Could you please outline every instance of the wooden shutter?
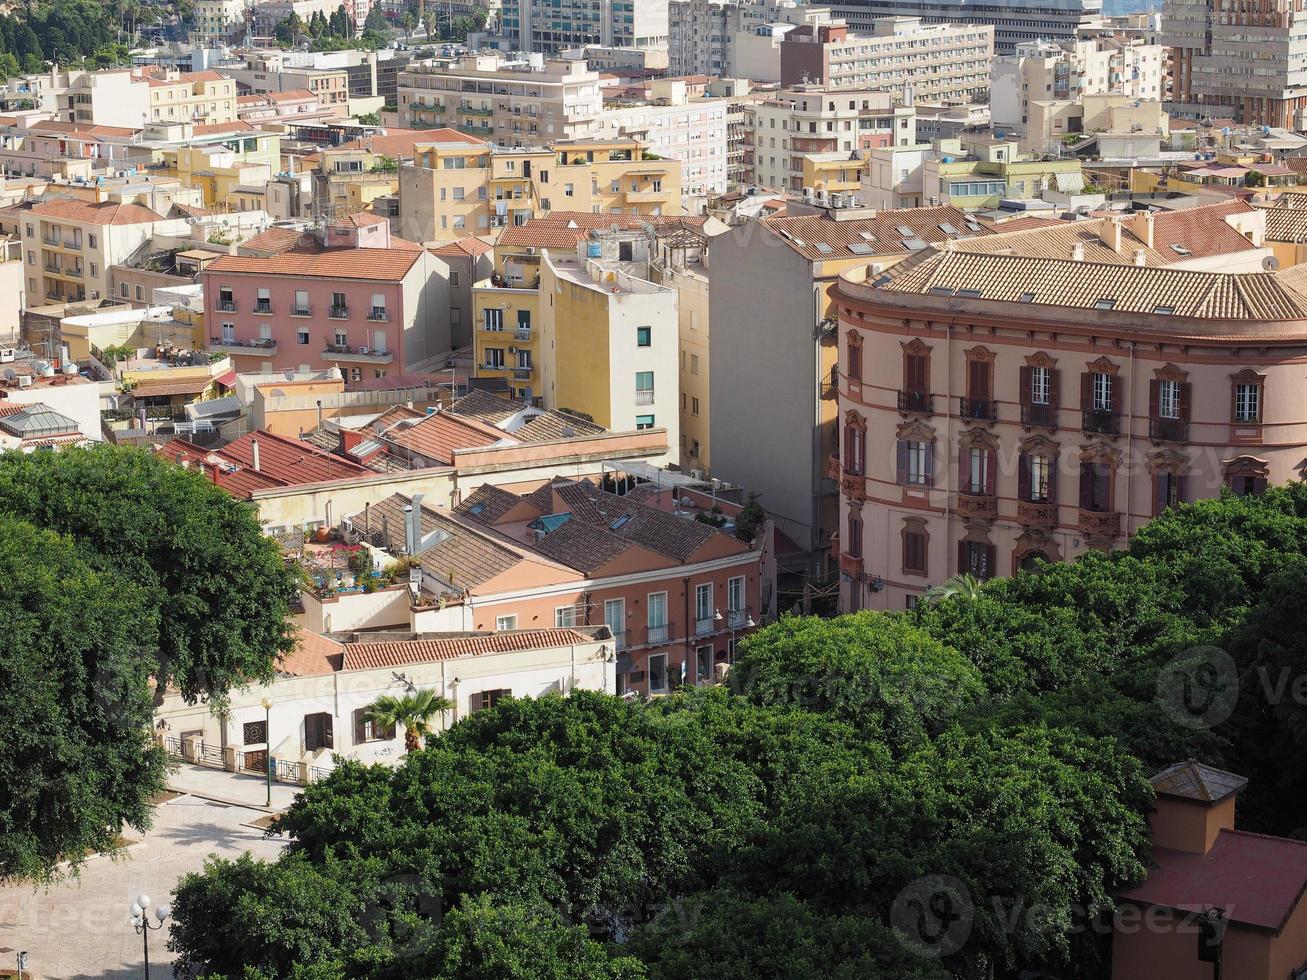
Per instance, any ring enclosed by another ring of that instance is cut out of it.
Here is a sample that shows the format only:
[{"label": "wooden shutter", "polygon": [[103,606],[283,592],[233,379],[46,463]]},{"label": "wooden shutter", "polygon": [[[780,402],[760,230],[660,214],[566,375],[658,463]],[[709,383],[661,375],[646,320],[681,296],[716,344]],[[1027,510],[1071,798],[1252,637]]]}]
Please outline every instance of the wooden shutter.
[{"label": "wooden shutter", "polygon": [[354,709],[353,716],[354,738],[354,745],[360,745],[367,741],[366,732],[366,721],[364,716],[366,709],[362,708]]},{"label": "wooden shutter", "polygon": [[984,490],[986,494],[991,495],[995,494],[995,487],[997,463],[996,452],[992,450],[986,450],[985,486]]},{"label": "wooden shutter", "polygon": [[968,562],[969,551],[968,542],[964,541],[958,541],[958,553],[957,568],[958,574],[964,574],[969,571]]},{"label": "wooden shutter", "polygon": [[935,448],[932,443],[925,443],[923,452],[924,462],[924,485],[928,487],[933,486]]},{"label": "wooden shutter", "polygon": [[1019,374],[1019,401],[1022,406],[1028,406],[1031,402],[1031,368],[1028,366],[1021,366]]},{"label": "wooden shutter", "polygon": [[928,355],[911,353],[905,355],[905,389],[914,392],[928,392]]},{"label": "wooden shutter", "polygon": [[1088,462],[1082,462],[1080,468],[1080,482],[1079,505],[1081,509],[1088,510],[1092,508],[1094,469],[1093,464]]},{"label": "wooden shutter", "polygon": [[959,485],[969,491],[974,489],[971,483],[970,458],[971,447],[961,446],[959,452]]},{"label": "wooden shutter", "polygon": [[333,716],[329,713],[324,713],[320,716],[323,718],[324,732],[323,744],[325,748],[334,748]]},{"label": "wooden shutter", "polygon": [[1081,409],[1086,412],[1090,411],[1094,406],[1093,397],[1094,375],[1088,371],[1081,374]]},{"label": "wooden shutter", "polygon": [[1149,404],[1148,411],[1150,419],[1154,419],[1159,418],[1160,404],[1160,380],[1154,379],[1149,382]]},{"label": "wooden shutter", "polygon": [[1030,456],[1022,452],[1018,458],[1018,499],[1022,501],[1030,501],[1032,497],[1032,477]]},{"label": "wooden shutter", "polygon": [[1058,467],[1055,459],[1050,458],[1049,463],[1049,467],[1047,489],[1047,502],[1051,504],[1055,504],[1057,500]]},{"label": "wooden shutter", "polygon": [[899,484],[905,484],[907,477],[907,459],[908,445],[906,440],[898,440],[897,445],[897,466],[896,479]]},{"label": "wooden shutter", "polygon": [[978,360],[969,361],[968,374],[968,398],[977,401],[986,401],[990,399],[990,366],[989,362]]},{"label": "wooden shutter", "polygon": [[1187,476],[1180,475],[1175,478],[1176,484],[1176,489],[1175,496],[1177,504],[1184,503],[1187,499]]},{"label": "wooden shutter", "polygon": [[320,737],[319,733],[320,723],[320,716],[316,715],[306,715],[304,718],[304,728],[305,730],[304,741],[306,751],[312,751],[318,748],[320,744]]},{"label": "wooden shutter", "polygon": [[1049,375],[1049,403],[1051,415],[1050,422],[1055,422],[1057,418],[1056,411],[1059,405],[1059,379],[1060,371],[1051,368],[1048,373]]},{"label": "wooden shutter", "polygon": [[1230,421],[1233,422],[1237,420],[1237,399],[1238,381],[1232,381],[1230,385]]},{"label": "wooden shutter", "polygon": [[1161,515],[1167,508],[1169,503],[1168,496],[1168,474],[1161,472],[1154,475],[1154,487],[1153,516]]},{"label": "wooden shutter", "polygon": [[1108,404],[1108,409],[1114,413],[1119,412],[1121,403],[1119,388],[1120,376],[1108,374],[1107,387],[1109,395]]},{"label": "wooden shutter", "polygon": [[1187,382],[1182,382],[1179,386],[1179,418],[1187,422],[1190,418],[1191,406],[1191,383]]}]

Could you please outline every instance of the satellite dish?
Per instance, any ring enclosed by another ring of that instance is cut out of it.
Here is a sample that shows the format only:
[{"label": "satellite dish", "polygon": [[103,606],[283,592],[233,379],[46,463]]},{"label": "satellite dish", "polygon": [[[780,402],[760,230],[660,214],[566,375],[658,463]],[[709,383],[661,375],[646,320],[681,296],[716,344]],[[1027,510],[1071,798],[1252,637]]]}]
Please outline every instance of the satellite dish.
[{"label": "satellite dish", "polygon": [[1262,267],[1264,271],[1271,272],[1275,272],[1279,270],[1280,264],[1277,257],[1272,255],[1265,257],[1262,261]]},{"label": "satellite dish", "polygon": [[12,383],[18,379],[16,373],[13,369],[7,368],[4,371],[4,377],[6,381]]}]

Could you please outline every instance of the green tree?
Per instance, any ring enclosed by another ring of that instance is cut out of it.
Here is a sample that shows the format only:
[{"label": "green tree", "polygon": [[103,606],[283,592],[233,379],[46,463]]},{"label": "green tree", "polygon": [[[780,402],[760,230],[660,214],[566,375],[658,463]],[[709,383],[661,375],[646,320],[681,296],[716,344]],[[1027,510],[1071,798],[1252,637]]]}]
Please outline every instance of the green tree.
[{"label": "green tree", "polygon": [[384,695],[379,697],[365,709],[365,718],[384,729],[398,726],[404,729],[406,752],[416,752],[422,745],[422,741],[430,735],[432,721],[454,707],[449,699],[439,695],[431,688],[412,690],[402,695]]},{"label": "green tree", "polygon": [[297,581],[273,541],[263,535],[253,508],[220,490],[195,470],[185,469],[144,450],[101,444],[91,448],[72,448],[55,453],[8,453],[0,457],[0,509],[73,538],[87,563],[143,588],[152,612],[152,628],[138,633],[137,642],[157,680],[156,699],[168,684],[175,684],[187,699],[222,699],[233,686],[272,678],[278,657],[293,648],[293,630],[288,620],[291,600],[297,596]]},{"label": "green tree", "polygon": [[44,881],[54,875],[59,860],[81,861],[88,851],[110,849],[123,823],[143,830],[149,823],[148,799],[163,787],[164,758],[149,738],[151,708],[147,685],[152,661],[139,653],[138,642],[157,631],[157,613],[144,590],[133,581],[92,569],[69,539],[6,515],[0,518],[0,882],[29,877]]},{"label": "green tree", "polygon": [[766,512],[760,504],[757,493],[751,493],[747,501],[735,518],[735,536],[741,540],[748,542],[753,540],[766,519]]}]

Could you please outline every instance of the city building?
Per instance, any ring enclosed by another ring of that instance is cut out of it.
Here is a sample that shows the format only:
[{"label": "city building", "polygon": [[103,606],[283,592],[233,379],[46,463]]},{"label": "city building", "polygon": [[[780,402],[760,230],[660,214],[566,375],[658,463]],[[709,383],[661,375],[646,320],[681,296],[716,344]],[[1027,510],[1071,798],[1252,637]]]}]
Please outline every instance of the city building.
[{"label": "city building", "polygon": [[1291,5],[1275,4],[1227,8],[1210,6],[1200,0],[1168,0],[1164,5],[1159,43],[1170,49],[1171,114],[1194,119],[1233,118],[1240,123],[1297,129],[1307,128],[1307,38],[1303,28],[1303,11]]},{"label": "city building", "polygon": [[216,71],[205,71],[187,74],[156,68],[133,69],[134,76],[148,88],[148,122],[161,123],[189,122],[198,126],[219,125],[237,121],[237,86],[234,80]]},{"label": "city building", "polygon": [[1018,44],[1014,53],[995,59],[992,67],[991,120],[994,127],[1012,127],[1024,132],[1029,122],[1030,104],[1035,101],[1078,103],[1087,95],[1118,95],[1127,100],[1159,101],[1165,93],[1164,50],[1160,45],[1133,43],[1113,37],[1086,40],[1040,41]]},{"label": "city building", "polygon": [[392,239],[386,219],[364,213],[324,227],[320,239],[295,244],[273,255],[229,255],[212,262],[203,271],[205,321],[210,330],[209,350],[234,357],[238,370],[317,369],[336,366],[349,381],[404,373],[449,350],[447,272],[439,258],[416,245]]},{"label": "city building", "polygon": [[876,147],[916,144],[913,107],[899,105],[894,94],[883,91],[829,91],[821,87],[797,86],[746,107],[743,162],[748,183],[799,193],[806,187],[815,192],[813,184],[805,184],[805,163],[809,181],[815,178],[816,171],[845,170],[845,181],[857,182],[865,165],[864,153]]},{"label": "city building", "polygon": [[901,608],[953,574],[1004,575],[1037,559],[1069,559],[1090,548],[1118,548],[1135,529],[1173,504],[1215,496],[1225,487],[1244,495],[1298,477],[1300,433],[1307,431],[1296,394],[1307,304],[1303,267],[1275,272],[1263,240],[1265,213],[1236,200],[1188,210],[1147,212],[938,243],[888,268],[873,262],[844,272],[831,294],[839,316],[838,392],[842,447],[828,470],[840,487],[839,553],[842,609]]},{"label": "city building", "polygon": [[193,8],[194,23],[189,38],[196,46],[204,48],[222,48],[243,38],[250,25],[246,14],[252,6],[251,0],[195,0]]},{"label": "city building", "polygon": [[669,74],[675,77],[698,74],[719,77],[749,78],[759,81],[779,81],[779,50],[771,50],[766,58],[743,54],[740,48],[748,46],[756,31],[766,27],[824,22],[829,19],[829,8],[796,3],[791,0],[766,0],[756,3],[741,3],[734,0],[668,0],[669,36]]},{"label": "city building", "polygon": [[489,241],[476,237],[465,237],[430,249],[445,263],[449,271],[449,317],[452,348],[458,350],[473,346],[473,329],[476,319],[474,314],[473,291],[475,285],[490,276],[494,270],[493,246]]},{"label": "city building", "polygon": [[[917,167],[914,162],[905,178],[902,165],[897,172],[870,170],[871,179],[891,178],[895,182],[888,188],[872,184],[871,200],[875,200],[888,189],[898,194],[911,194],[920,176],[920,201],[924,204],[947,203],[967,210],[997,208],[1002,201],[1038,200],[1047,189],[1065,193],[1080,192],[1085,186],[1082,164],[1076,157],[1047,159],[1045,155],[1032,155],[1021,152],[1019,141],[980,134],[965,134],[958,139],[937,139],[928,152],[923,154]],[[909,164],[910,160],[899,158],[898,163]]]},{"label": "city building", "polygon": [[[155,712],[157,733],[171,754],[200,764],[216,753],[226,771],[264,774],[274,769],[280,781],[307,783],[324,778],[334,769],[337,757],[365,762],[399,764],[405,753],[405,732],[397,728],[383,729],[364,718],[366,709],[380,696],[402,696],[413,688],[433,689],[454,704],[432,725],[437,732],[506,697],[529,697],[583,690],[616,692],[616,655],[611,634],[603,625],[493,632],[421,633],[378,632],[344,635],[343,641],[299,629],[295,649],[281,658],[272,682],[230,691],[225,711],[217,715],[205,704],[188,704],[177,691],[168,691]],[[407,582],[395,587],[407,594]]]},{"label": "city building", "polygon": [[238,124],[247,128],[232,130],[230,138],[221,143],[208,142],[198,145],[182,144],[174,151],[164,155],[182,184],[202,192],[202,206],[210,209],[241,210],[238,201],[239,194],[246,188],[261,188],[281,169],[280,134],[249,128],[246,124]]},{"label": "city building", "polygon": [[337,108],[337,115],[345,114],[351,94],[351,78],[349,69],[343,64],[329,64],[301,58],[292,53],[274,50],[258,52],[249,56],[245,67],[224,67],[223,73],[242,86],[244,94],[263,94],[307,91],[318,99],[321,106]]},{"label": "city building", "polygon": [[1119,977],[1154,977],[1160,980],[1184,980],[1212,975],[1214,959],[1227,976],[1263,980],[1293,976],[1307,960],[1307,845],[1303,841],[1238,830],[1235,825],[1236,798],[1249,782],[1245,777],[1190,760],[1166,768],[1150,778],[1156,797],[1147,818],[1153,846],[1151,870],[1142,884],[1119,895],[1112,937],[1112,975]]},{"label": "city building", "polygon": [[868,35],[851,34],[845,23],[798,26],[784,34],[780,42],[781,84],[787,88],[803,84],[823,85],[827,90],[888,91],[901,94],[910,89],[915,98],[947,104],[962,104],[983,100],[989,92],[994,45],[993,27],[974,24],[923,24],[919,17],[888,17],[875,20]]},{"label": "city building", "polygon": [[658,74],[666,73],[669,66],[669,56],[666,47],[637,47],[590,44],[585,46],[562,51],[560,57],[584,61],[591,70],[603,72],[626,72]]},{"label": "city building", "polygon": [[1019,0],[1001,5],[972,5],[954,0],[840,0],[829,5],[833,14],[845,20],[858,33],[868,33],[876,19],[887,16],[905,16],[918,17],[927,24],[951,23],[993,26],[996,53],[1010,54],[1018,43],[1043,39],[1069,39],[1089,25],[1099,25],[1102,8],[1101,0]]},{"label": "city building", "polygon": [[102,440],[99,385],[79,375],[75,362],[64,356],[61,348],[55,356],[42,357],[25,347],[6,345],[0,348],[0,447],[27,451],[54,446],[75,445]]},{"label": "city building", "polygon": [[594,0],[577,0],[565,9],[544,0],[500,0],[501,32],[522,52],[557,54],[565,49],[593,45],[608,47],[666,48],[668,41],[668,21],[667,0],[636,0],[620,5]]},{"label": "city building", "polygon": [[682,200],[690,213],[699,213],[698,202],[727,190],[727,117],[732,100],[691,94],[686,79],[656,79],[649,83],[646,97],[608,101],[596,122],[595,134],[603,137],[637,139],[648,156],[681,162],[680,187]]},{"label": "city building", "polygon": [[596,120],[603,107],[598,73],[589,70],[584,62],[568,60],[545,61],[541,58],[506,62],[493,55],[470,55],[459,62],[449,64],[411,65],[399,73],[397,87],[399,120],[402,126],[419,129],[445,126],[507,147],[534,146],[546,141],[594,135]]}]

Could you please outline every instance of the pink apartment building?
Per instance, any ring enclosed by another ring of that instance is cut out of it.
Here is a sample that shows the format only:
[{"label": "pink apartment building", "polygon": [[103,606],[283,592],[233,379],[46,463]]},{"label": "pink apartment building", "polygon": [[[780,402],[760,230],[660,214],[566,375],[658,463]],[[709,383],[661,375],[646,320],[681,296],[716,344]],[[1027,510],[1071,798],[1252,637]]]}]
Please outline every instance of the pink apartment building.
[{"label": "pink apartment building", "polygon": [[283,369],[318,370],[335,366],[349,382],[408,372],[417,364],[449,351],[448,279],[442,259],[411,243],[391,238],[388,223],[378,215],[360,214],[328,227],[319,236],[284,236],[287,247],[273,254],[224,256],[203,272],[206,320],[210,327],[209,349],[232,357],[238,372],[265,372]]},{"label": "pink apartment building", "polygon": [[398,493],[345,520],[346,530],[391,556],[410,553],[421,570],[421,585],[410,615],[414,630],[511,630],[607,624],[615,635],[617,690],[660,695],[680,684],[710,683],[734,657],[735,641],[758,626],[772,594],[768,531],[749,544],[724,531],[664,508],[659,490],[645,484],[624,495],[609,492],[588,479],[556,479],[530,492],[519,493],[483,484],[451,512],[435,510]]}]

